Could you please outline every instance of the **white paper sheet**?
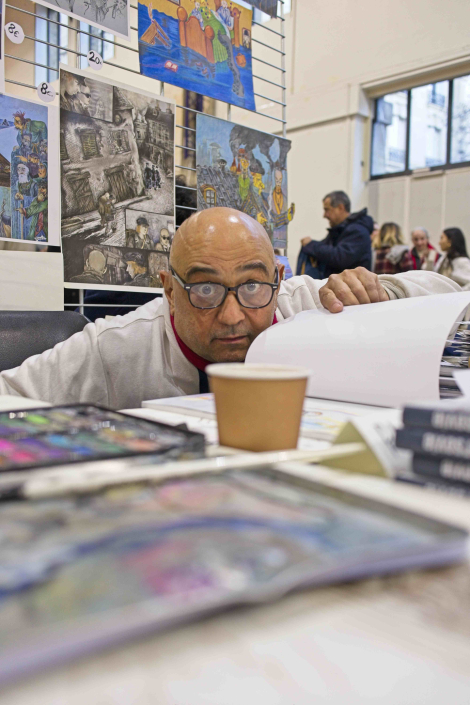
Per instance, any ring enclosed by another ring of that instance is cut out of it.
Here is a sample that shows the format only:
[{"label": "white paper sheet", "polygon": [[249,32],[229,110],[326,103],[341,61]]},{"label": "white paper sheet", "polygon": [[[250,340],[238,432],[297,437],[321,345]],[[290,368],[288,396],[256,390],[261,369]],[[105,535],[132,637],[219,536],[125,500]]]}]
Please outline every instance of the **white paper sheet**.
[{"label": "white paper sheet", "polygon": [[470,291],[452,294],[417,297],[359,306],[347,307],[340,314],[331,314],[326,311],[305,311],[264,331],[254,342],[248,351],[247,362],[258,362],[301,365],[310,368],[311,374],[307,394],[316,397],[384,406],[399,406],[416,400],[435,401],[439,399],[439,367],[446,340],[453,325],[470,303]]}]

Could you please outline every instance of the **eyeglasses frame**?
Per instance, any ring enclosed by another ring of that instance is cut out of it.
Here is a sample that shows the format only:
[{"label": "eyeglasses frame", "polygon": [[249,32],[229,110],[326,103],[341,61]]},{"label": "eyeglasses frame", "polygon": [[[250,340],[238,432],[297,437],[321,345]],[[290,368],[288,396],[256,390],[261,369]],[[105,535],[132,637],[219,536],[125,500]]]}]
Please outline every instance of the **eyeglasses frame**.
[{"label": "eyeglasses frame", "polygon": [[[245,282],[234,287],[228,287],[219,283],[210,281],[196,282],[192,284],[187,284],[176,272],[170,265],[170,271],[182,288],[187,292],[189,301],[192,306],[200,310],[212,310],[218,308],[223,305],[230,291],[235,292],[235,296],[240,306],[252,310],[257,310],[267,307],[271,302],[277,289],[279,288],[279,271],[277,265],[275,271],[276,281],[275,283],[267,282],[261,282],[257,280],[253,280],[252,282]],[[190,297],[191,288],[203,284],[215,284],[224,288],[225,294],[220,304],[213,307],[200,307],[193,304]],[[248,283],[256,283],[270,286],[272,290],[271,297],[269,301],[265,305],[256,307],[248,307],[241,303],[238,294],[238,289]]]}]

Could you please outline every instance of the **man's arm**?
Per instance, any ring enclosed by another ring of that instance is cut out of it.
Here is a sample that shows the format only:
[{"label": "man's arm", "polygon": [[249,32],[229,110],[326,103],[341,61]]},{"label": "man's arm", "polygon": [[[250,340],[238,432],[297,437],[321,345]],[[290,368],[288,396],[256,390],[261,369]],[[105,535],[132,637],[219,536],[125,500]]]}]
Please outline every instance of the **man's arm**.
[{"label": "man's arm", "polygon": [[108,405],[108,393],[104,368],[99,349],[95,324],[88,324],[83,331],[39,355],[30,357],[18,367],[0,373],[0,394],[8,394],[28,397],[56,404],[86,402]]},{"label": "man's arm", "polygon": [[336,245],[331,244],[326,241],[312,241],[302,247],[302,253],[315,257],[319,263],[326,263],[329,267],[342,271],[352,267],[366,255],[370,255],[370,237],[365,233],[356,231],[350,233]]}]

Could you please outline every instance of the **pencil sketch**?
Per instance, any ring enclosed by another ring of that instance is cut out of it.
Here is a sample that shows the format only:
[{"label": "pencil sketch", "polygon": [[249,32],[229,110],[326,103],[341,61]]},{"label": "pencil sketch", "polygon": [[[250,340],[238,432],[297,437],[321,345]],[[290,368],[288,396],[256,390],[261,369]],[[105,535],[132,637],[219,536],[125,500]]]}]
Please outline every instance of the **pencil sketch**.
[{"label": "pencil sketch", "polygon": [[169,253],[155,253],[151,252],[149,255],[149,274],[152,287],[162,287],[162,283],[160,277],[160,271],[169,271]]},{"label": "pencil sketch", "polygon": [[40,4],[75,18],[100,29],[130,40],[130,0],[52,0],[49,2],[41,0]]},{"label": "pencil sketch", "polygon": [[[87,257],[85,248],[91,245],[105,246],[113,252],[122,248],[137,250],[161,249],[174,232],[174,150],[175,106],[167,99],[129,90],[108,82],[95,80],[82,73],[61,71],[60,150],[61,154],[62,238],[66,282],[84,276]],[[148,286],[149,277],[140,270],[133,285],[119,274],[116,267],[108,265],[104,277],[106,284],[117,285]],[[147,267],[148,262],[138,258],[137,267]]]}]

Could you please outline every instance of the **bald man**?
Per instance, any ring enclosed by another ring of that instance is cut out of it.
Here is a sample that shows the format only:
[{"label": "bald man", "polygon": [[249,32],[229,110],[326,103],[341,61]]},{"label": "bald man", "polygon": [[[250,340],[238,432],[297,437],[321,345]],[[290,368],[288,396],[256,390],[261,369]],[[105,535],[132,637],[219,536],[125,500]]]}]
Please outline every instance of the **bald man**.
[{"label": "bald man", "polygon": [[283,267],[276,265],[274,251],[264,229],[257,221],[238,211],[225,208],[213,208],[197,213],[183,223],[175,235],[170,255],[170,271],[160,273],[164,288],[164,299],[155,299],[136,311],[108,322],[102,319],[41,355],[31,357],[19,367],[0,373],[0,393],[21,395],[54,403],[92,402],[116,408],[138,407],[146,399],[185,395],[207,390],[206,365],[211,362],[243,361],[251,342],[266,328],[300,311],[324,307],[333,313],[340,313],[344,305],[354,305],[412,296],[461,291],[456,283],[433,272],[417,271],[379,277],[365,269],[347,270],[324,281],[301,276],[282,281]]}]

